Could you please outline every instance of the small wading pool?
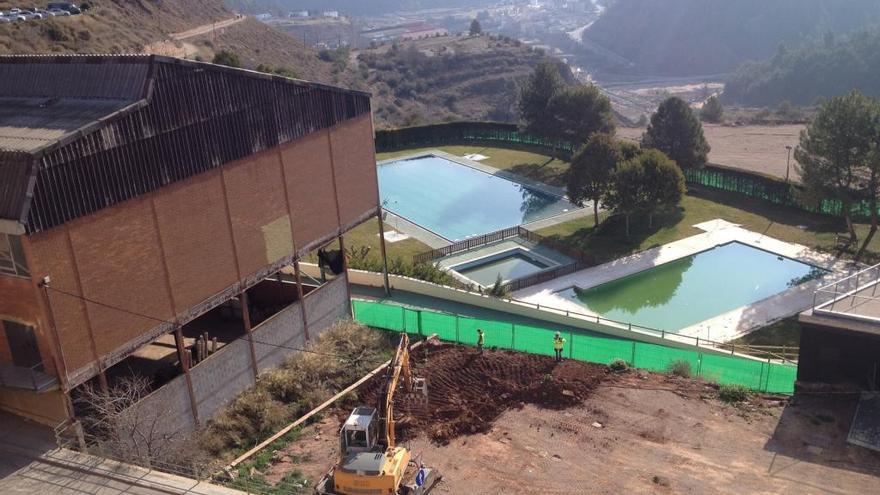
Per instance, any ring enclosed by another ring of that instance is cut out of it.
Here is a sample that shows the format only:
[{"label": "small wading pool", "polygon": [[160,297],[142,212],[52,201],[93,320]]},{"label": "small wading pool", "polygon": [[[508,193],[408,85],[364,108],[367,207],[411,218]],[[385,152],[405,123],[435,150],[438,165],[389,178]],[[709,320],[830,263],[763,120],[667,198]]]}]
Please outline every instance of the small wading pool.
[{"label": "small wading pool", "polygon": [[378,165],[378,176],[381,200],[386,209],[424,228],[449,240],[455,241],[547,218],[578,208],[563,197],[552,195],[447,159],[432,155],[426,155],[415,158],[398,160]]},{"label": "small wading pool", "polygon": [[568,298],[605,318],[650,328],[674,332],[740,307],[749,305],[826,274],[825,270],[737,242],[733,242],[584,290],[572,288],[558,292],[560,296]]},{"label": "small wading pool", "polygon": [[485,287],[493,286],[500,274],[502,281],[510,281],[542,271],[553,265],[538,259],[522,249],[514,249],[455,266],[452,269],[469,279]]}]

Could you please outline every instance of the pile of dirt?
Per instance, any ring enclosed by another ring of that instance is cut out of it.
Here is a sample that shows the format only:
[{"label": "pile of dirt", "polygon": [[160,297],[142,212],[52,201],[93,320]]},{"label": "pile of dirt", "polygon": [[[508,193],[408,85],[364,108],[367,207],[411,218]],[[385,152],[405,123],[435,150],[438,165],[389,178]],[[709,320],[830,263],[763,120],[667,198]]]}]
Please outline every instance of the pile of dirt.
[{"label": "pile of dirt", "polygon": [[[607,376],[607,369],[603,366],[568,360],[557,364],[553,358],[509,351],[488,350],[481,356],[472,348],[448,344],[423,345],[412,353],[411,359],[416,377],[426,378],[428,390],[427,400],[420,394],[397,393],[394,404],[398,439],[403,440],[425,434],[435,443],[444,444],[459,436],[487,432],[498,417],[508,409],[518,409],[527,403],[550,409],[563,409],[581,403]],[[364,404],[376,404],[382,381],[380,377],[366,385],[360,394],[359,401]]]}]

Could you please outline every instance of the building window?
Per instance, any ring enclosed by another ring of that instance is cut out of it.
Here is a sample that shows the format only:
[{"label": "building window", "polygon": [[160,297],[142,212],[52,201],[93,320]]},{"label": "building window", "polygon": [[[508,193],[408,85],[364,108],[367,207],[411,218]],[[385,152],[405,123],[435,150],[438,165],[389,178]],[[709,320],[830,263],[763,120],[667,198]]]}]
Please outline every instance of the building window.
[{"label": "building window", "polygon": [[0,326],[4,331],[6,340],[12,356],[14,365],[20,367],[29,368],[33,368],[41,364],[42,361],[33,327],[10,321],[2,320]]},{"label": "building window", "polygon": [[20,236],[4,234],[0,234],[0,273],[28,277],[29,272],[22,247]]}]

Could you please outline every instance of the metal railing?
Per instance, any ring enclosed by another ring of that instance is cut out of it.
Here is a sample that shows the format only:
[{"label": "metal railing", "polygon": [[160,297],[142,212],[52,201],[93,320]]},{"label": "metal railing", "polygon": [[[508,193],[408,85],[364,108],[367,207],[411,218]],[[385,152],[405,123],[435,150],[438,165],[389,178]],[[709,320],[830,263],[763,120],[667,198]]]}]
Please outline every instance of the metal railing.
[{"label": "metal railing", "polygon": [[38,392],[50,388],[58,383],[58,379],[45,373],[43,363],[39,363],[30,367],[23,367],[17,366],[7,363],[0,363],[0,386],[37,391]]},{"label": "metal railing", "polygon": [[[563,309],[508,297],[498,297],[496,299],[509,303],[572,318],[579,319],[610,327],[642,334],[668,341],[691,346],[711,348],[733,355],[743,354],[781,363],[797,364],[796,359],[791,359],[767,346],[763,347],[753,346],[749,344],[734,344],[730,342],[721,342],[710,339],[710,328],[706,329],[707,334],[705,338],[698,336],[691,336],[620,321],[604,318],[599,315],[583,313],[569,309]],[[400,275],[394,275],[394,277],[409,279],[419,283],[437,286],[448,290],[455,291],[487,297],[496,297],[487,295],[484,291],[470,287],[451,287]],[[439,299],[445,299],[437,296],[430,296]]]},{"label": "metal railing", "polygon": [[493,243],[516,237],[538,244],[543,245],[580,262],[592,262],[592,257],[582,251],[562,243],[552,238],[540,235],[521,226],[504,229],[456,242],[447,246],[420,253],[413,256],[413,264],[426,263],[447,256],[481,247]]},{"label": "metal railing", "polygon": [[859,314],[858,308],[867,302],[876,301],[880,302],[880,294],[878,294],[878,285],[880,285],[880,264],[878,264],[854,273],[835,282],[816,289],[813,296],[812,309],[814,314],[822,314],[852,317],[871,321],[880,322],[880,309],[876,310],[875,315]]}]

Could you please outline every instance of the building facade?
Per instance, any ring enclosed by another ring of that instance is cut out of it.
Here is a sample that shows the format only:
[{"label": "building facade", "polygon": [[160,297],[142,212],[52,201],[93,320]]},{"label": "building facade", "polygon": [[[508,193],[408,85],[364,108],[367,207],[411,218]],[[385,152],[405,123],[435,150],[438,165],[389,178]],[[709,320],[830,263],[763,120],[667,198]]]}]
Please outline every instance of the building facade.
[{"label": "building facade", "polygon": [[254,380],[256,376],[351,311],[344,269],[329,281],[303,281],[297,264],[303,256],[323,248],[344,252],[344,233],[378,215],[379,205],[369,95],[248,71],[155,56],[0,56],[0,408],[52,425],[75,416],[71,393],[88,382],[106,388],[122,375],[140,372],[154,381],[153,395],[178,395],[187,425],[197,425]]}]

